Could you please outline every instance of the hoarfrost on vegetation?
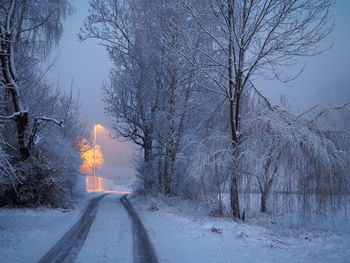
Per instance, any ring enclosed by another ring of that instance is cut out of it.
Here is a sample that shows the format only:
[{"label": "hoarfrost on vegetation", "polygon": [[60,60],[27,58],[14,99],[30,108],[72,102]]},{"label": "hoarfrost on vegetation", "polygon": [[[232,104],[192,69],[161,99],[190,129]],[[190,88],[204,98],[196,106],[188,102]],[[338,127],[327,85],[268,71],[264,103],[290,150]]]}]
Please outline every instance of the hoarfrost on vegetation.
[{"label": "hoarfrost on vegetation", "polygon": [[325,214],[345,205],[344,195],[348,194],[349,178],[349,127],[337,125],[346,121],[335,114],[348,112],[348,106],[331,108],[316,107],[298,116],[282,100],[279,106],[271,103],[254,84],[254,79],[262,76],[287,81],[292,79],[283,66],[295,65],[300,57],[316,55],[326,50],[319,45],[333,29],[333,18],[330,12],[334,2],[326,0],[290,1],[202,1],[196,0],[156,1],[134,0],[130,1],[94,0],[90,3],[91,9],[80,35],[81,40],[92,38],[98,39],[106,48],[114,65],[109,82],[104,88],[106,111],[114,121],[114,127],[119,135],[137,144],[143,152],[143,157],[136,162],[139,177],[137,192],[143,194],[184,197],[207,205],[216,216],[229,211],[234,218],[242,218],[251,194],[259,193],[261,212],[277,212],[281,209],[316,212]]}]

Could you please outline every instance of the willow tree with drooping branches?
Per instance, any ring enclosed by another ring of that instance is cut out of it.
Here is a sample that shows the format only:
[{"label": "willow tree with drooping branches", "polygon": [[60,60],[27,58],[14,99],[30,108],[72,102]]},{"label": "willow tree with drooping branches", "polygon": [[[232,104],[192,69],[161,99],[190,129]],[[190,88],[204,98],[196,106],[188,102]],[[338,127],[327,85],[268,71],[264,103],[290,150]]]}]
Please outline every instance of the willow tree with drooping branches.
[{"label": "willow tree with drooping branches", "polygon": [[[255,103],[247,115],[246,120],[242,125],[242,135],[240,147],[241,171],[245,172],[247,178],[242,183],[244,188],[257,189],[260,194],[260,212],[268,213],[268,204],[273,207],[269,200],[272,194],[284,196],[285,204],[278,204],[286,207],[284,211],[291,209],[290,205],[295,197],[299,197],[298,204],[304,213],[312,207],[314,211],[324,213],[326,204],[329,199],[340,202],[349,189],[350,178],[346,175],[349,167],[350,135],[345,130],[330,123],[339,121],[334,117],[328,117],[326,122],[320,122],[319,117],[323,114],[327,115],[327,108],[323,111],[319,109],[310,116],[310,112],[306,114],[295,115],[283,107],[273,106],[265,102]],[[341,114],[348,112],[347,107],[338,107],[337,111]]]},{"label": "willow tree with drooping branches", "polygon": [[[181,0],[184,9],[198,24],[201,32],[210,42],[212,47],[209,51],[207,46],[195,48],[202,51],[203,63],[198,60],[198,65],[204,77],[213,83],[214,91],[211,86],[210,89],[226,98],[229,111],[230,137],[235,154],[233,158],[240,161],[239,150],[241,136],[242,116],[242,97],[252,82],[252,78],[258,74],[262,74],[279,79],[287,80],[291,79],[281,72],[281,66],[295,65],[298,57],[311,56],[319,54],[328,48],[320,48],[322,42],[333,29],[333,19],[330,13],[335,1],[321,0],[265,0],[261,1],[255,0],[246,1],[226,0],[215,0],[205,2],[197,0]],[[239,161],[232,172],[231,179],[231,209],[233,218],[240,218],[239,192],[238,183],[240,175],[238,171]]]}]

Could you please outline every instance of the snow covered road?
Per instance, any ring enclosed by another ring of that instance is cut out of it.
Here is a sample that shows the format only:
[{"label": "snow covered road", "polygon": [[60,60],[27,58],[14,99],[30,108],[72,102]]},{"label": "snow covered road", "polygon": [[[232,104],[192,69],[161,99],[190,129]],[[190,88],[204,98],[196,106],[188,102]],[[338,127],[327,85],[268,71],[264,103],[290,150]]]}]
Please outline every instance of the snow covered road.
[{"label": "snow covered road", "polygon": [[94,262],[123,262],[127,263],[131,262],[150,263],[157,263],[158,261],[146,231],[142,223],[138,217],[134,209],[129,202],[125,195],[112,194],[104,197],[99,204],[96,218],[92,225],[90,232],[75,262],[79,263]]},{"label": "snow covered road", "polygon": [[82,263],[97,262],[102,263],[113,262],[134,263],[138,262],[147,263],[157,263],[157,258],[148,237],[147,233],[133,208],[125,196],[122,203],[122,194],[95,195],[88,197],[88,204],[84,201],[85,205],[70,211],[27,209],[29,210],[13,209],[0,209],[0,262],[17,263],[26,262],[38,262],[42,263],[55,262],[73,262]]},{"label": "snow covered road", "polygon": [[38,263],[57,262],[72,262],[81,249],[88,234],[91,226],[95,218],[98,204],[100,200],[105,196],[103,195],[91,200],[89,204],[85,210],[83,214],[75,225],[50,249]]},{"label": "snow covered road", "polygon": [[90,203],[79,220],[56,244],[38,263],[59,262],[124,262],[157,263],[157,258],[150,242],[146,231],[142,223],[138,217],[134,209],[129,202],[126,196],[112,194],[114,195],[105,195],[92,199]]},{"label": "snow covered road", "polygon": [[75,262],[79,263],[92,262],[133,262],[133,247],[132,228],[132,224],[127,212],[126,211],[120,201],[121,195],[112,194],[104,197],[101,201],[99,205],[96,218],[92,225],[90,232]]},{"label": "snow covered road", "polygon": [[[193,207],[182,203],[170,206],[160,203],[159,210],[150,210],[152,202],[138,198],[127,199],[121,194],[110,194],[103,197],[95,193],[89,196],[74,209],[70,210],[50,209],[0,209],[0,263],[8,263],[37,262],[43,258],[42,262],[68,262],[87,263],[91,262],[154,263],[160,262],[167,263],[177,263],[181,262],[196,263],[233,263],[260,262],[317,263],[323,262],[342,263],[349,262],[350,254],[349,246],[350,242],[350,234],[327,231],[287,228],[280,229],[278,225],[261,226],[234,222],[228,218],[214,218],[206,216],[200,216],[200,212],[194,212]],[[148,237],[147,231],[156,249],[156,254]],[[222,232],[213,232],[212,227],[220,228]],[[58,251],[57,255],[48,251]],[[46,253],[51,256],[42,258]]]}]

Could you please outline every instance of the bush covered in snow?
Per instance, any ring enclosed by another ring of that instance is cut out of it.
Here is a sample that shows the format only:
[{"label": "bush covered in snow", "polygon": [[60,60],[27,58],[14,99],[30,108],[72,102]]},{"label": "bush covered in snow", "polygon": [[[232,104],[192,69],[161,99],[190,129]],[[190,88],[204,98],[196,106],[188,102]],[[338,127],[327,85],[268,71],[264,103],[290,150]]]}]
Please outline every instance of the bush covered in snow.
[{"label": "bush covered in snow", "polygon": [[[85,135],[85,123],[81,116],[78,100],[72,93],[68,94],[58,91],[45,78],[47,69],[43,69],[41,63],[47,56],[52,48],[57,46],[62,35],[63,21],[72,11],[69,1],[49,1],[45,0],[33,1],[0,0],[0,44],[1,48],[0,55],[1,68],[0,73],[0,120],[1,124],[0,137],[0,205],[10,205],[68,207],[71,200],[76,178],[79,173],[80,158],[77,143],[77,137]],[[37,8],[44,5],[46,8]]]}]

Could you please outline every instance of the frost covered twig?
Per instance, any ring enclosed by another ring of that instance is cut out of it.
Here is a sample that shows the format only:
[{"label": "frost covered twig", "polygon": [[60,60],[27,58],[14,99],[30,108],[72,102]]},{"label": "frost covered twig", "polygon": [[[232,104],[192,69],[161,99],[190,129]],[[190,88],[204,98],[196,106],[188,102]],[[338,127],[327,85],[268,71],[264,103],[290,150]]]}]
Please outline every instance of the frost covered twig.
[{"label": "frost covered twig", "polygon": [[328,109],[324,110],[317,114],[318,115],[314,117],[310,122],[311,123],[315,121],[325,114],[333,111],[342,110],[346,108],[346,107],[350,105],[350,102],[348,102],[340,106],[332,107]]},{"label": "frost covered twig", "polygon": [[269,109],[273,111],[274,109],[274,108],[268,98],[263,95],[255,86],[251,80],[250,83],[250,84],[258,95],[262,98],[268,107]]},{"label": "frost covered twig", "polygon": [[[330,112],[335,111],[342,110],[346,108],[350,105],[350,101],[343,104],[343,105],[327,108],[324,105],[323,107],[324,109],[317,114],[310,122],[311,123],[315,121],[325,114]],[[299,119],[304,116],[308,114],[318,108],[322,107],[322,105],[318,105],[320,104],[314,106],[297,116],[296,119]]]},{"label": "frost covered twig", "polygon": [[42,121],[51,122],[63,128],[63,121],[59,121],[53,118],[45,117],[39,117],[35,118],[32,130],[32,132],[29,138],[28,145],[29,150],[33,144],[34,145],[37,134],[39,130],[40,124]]}]

